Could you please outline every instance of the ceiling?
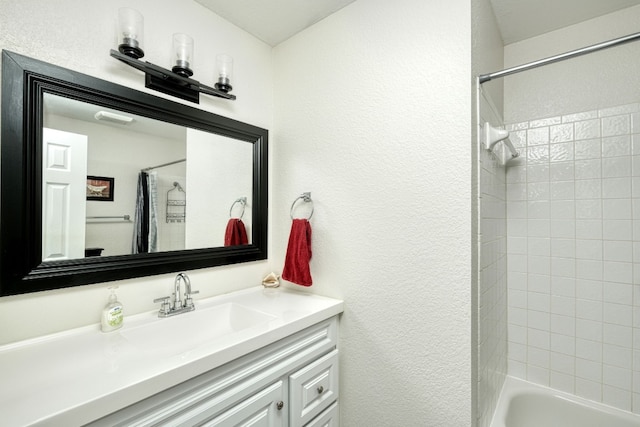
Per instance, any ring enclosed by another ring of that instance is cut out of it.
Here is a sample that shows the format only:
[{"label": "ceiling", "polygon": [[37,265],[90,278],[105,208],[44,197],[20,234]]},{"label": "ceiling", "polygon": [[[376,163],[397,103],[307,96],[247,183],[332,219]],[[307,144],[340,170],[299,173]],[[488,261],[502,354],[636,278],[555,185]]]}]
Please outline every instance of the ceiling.
[{"label": "ceiling", "polygon": [[505,45],[509,44],[581,22],[625,8],[640,4],[640,0],[490,0]]},{"label": "ceiling", "polygon": [[208,0],[194,0],[215,13],[270,45],[275,46],[356,0]]},{"label": "ceiling", "polygon": [[[194,0],[205,7],[272,46],[276,45],[339,10],[356,0]],[[632,6],[640,4],[640,0],[490,0],[505,44],[509,44]]]}]

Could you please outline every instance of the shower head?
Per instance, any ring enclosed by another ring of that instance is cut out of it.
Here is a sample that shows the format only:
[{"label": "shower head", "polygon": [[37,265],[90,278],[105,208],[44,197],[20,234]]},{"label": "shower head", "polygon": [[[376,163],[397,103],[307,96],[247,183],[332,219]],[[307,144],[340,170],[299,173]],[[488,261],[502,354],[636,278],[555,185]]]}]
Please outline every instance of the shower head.
[{"label": "shower head", "polygon": [[[483,140],[484,147],[498,157],[502,165],[504,165],[510,160],[519,156],[519,152],[515,148],[509,138],[509,132],[506,130],[496,128],[491,126],[489,122],[485,122],[483,131],[484,135],[484,142]],[[506,146],[501,155],[494,152],[495,145],[501,141]]]}]

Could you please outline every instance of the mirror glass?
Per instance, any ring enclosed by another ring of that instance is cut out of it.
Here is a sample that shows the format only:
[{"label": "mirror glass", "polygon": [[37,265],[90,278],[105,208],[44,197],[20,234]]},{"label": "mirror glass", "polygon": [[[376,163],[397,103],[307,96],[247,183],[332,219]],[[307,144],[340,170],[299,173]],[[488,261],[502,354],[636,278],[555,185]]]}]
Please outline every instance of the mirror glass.
[{"label": "mirror glass", "polygon": [[[82,258],[88,256],[108,256],[147,252],[160,252],[225,246],[225,232],[230,218],[241,218],[250,243],[251,213],[241,200],[252,200],[252,177],[253,149],[252,144],[227,137],[63,97],[45,92],[43,104],[43,179],[42,206],[43,228],[43,261]],[[139,180],[146,180],[149,186],[143,195],[138,190]],[[138,238],[149,242],[146,248],[136,247]],[[139,215],[141,205],[147,205],[147,216]],[[66,199],[76,200],[72,209],[67,209]],[[149,218],[146,225],[141,223],[144,217]]]},{"label": "mirror glass", "polygon": [[[0,295],[10,295],[267,259],[268,154],[268,130],[221,116],[189,105],[135,90],[18,54],[2,50],[2,63],[0,171]],[[232,102],[220,99],[214,102]]]}]

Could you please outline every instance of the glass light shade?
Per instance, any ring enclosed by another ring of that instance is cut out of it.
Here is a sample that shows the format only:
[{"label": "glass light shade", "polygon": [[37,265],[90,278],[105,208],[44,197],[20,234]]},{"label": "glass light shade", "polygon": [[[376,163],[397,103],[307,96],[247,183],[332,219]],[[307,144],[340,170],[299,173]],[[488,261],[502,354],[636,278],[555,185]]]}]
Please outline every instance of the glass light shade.
[{"label": "glass light shade", "polygon": [[172,56],[175,65],[173,66],[172,71],[185,77],[189,77],[193,75],[192,66],[193,68],[193,59],[194,41],[190,36],[180,33],[173,34],[173,52]]},{"label": "glass light shade", "polygon": [[144,19],[141,13],[136,10],[129,8],[120,8],[118,11],[118,29],[119,51],[122,53],[137,59],[143,57],[144,53],[141,47],[143,45],[144,27]]},{"label": "glass light shade", "polygon": [[224,92],[232,91],[231,81],[233,74],[233,59],[230,55],[224,54],[220,54],[216,56],[216,67],[218,74],[218,81],[215,85],[216,88]]}]

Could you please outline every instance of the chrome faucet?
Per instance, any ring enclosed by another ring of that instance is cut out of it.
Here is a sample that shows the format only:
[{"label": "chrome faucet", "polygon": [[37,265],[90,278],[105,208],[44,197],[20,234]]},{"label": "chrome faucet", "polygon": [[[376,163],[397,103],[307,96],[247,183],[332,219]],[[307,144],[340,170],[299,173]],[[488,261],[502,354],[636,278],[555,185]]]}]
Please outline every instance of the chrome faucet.
[{"label": "chrome faucet", "polygon": [[[162,302],[161,307],[158,313],[158,317],[169,317],[178,314],[195,310],[195,306],[193,303],[192,295],[200,292],[198,291],[192,291],[190,280],[186,273],[178,273],[174,282],[174,297],[173,306],[170,302],[171,297],[169,296],[154,299],[154,302]],[[182,301],[181,296],[180,282],[182,281],[185,283],[184,302]]]}]

